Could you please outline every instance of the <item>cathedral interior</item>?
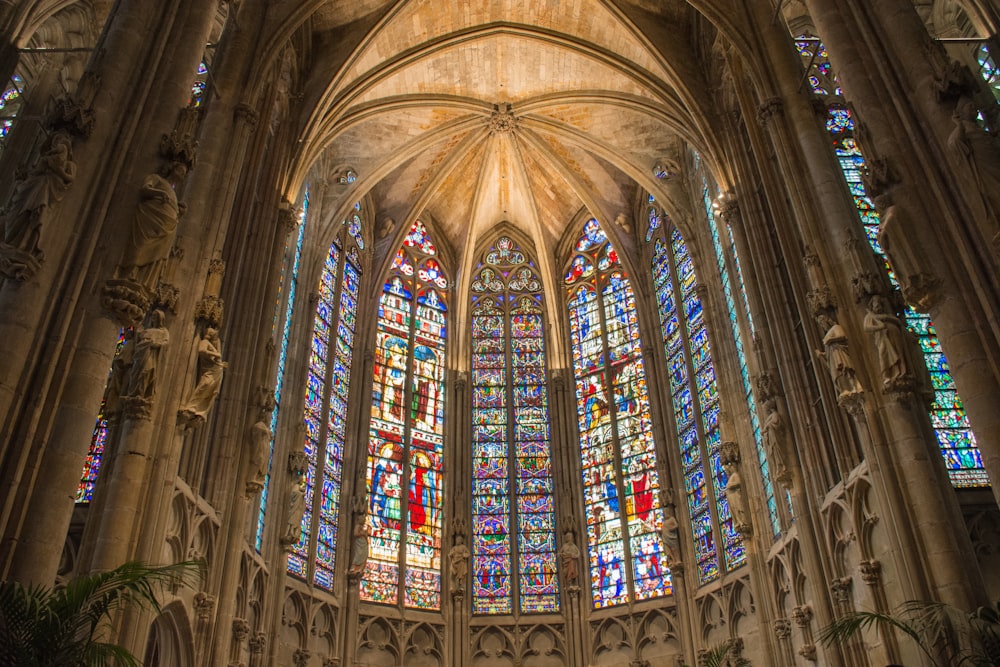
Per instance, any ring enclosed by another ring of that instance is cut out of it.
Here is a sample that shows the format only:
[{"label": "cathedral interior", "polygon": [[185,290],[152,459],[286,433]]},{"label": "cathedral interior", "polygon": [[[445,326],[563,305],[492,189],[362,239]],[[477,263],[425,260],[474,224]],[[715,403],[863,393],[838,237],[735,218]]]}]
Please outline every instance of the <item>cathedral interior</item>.
[{"label": "cathedral interior", "polygon": [[161,610],[129,608],[106,633],[150,666],[448,667],[914,666],[932,663],[906,635],[865,631],[837,644],[823,641],[824,627],[856,611],[891,613],[908,601],[939,602],[966,612],[1000,598],[1000,10],[993,0],[74,0],[0,1],[0,220],[0,579],[49,586],[128,563],[204,562],[198,585],[163,590]]}]

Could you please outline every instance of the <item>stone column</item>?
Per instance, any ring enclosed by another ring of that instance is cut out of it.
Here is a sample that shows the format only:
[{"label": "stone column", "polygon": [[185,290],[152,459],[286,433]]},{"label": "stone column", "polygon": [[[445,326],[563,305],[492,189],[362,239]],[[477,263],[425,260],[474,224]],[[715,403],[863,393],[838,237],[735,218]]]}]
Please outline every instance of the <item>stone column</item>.
[{"label": "stone column", "polygon": [[[997,279],[996,257],[974,257],[980,248],[988,246],[999,231],[995,210],[992,224],[983,218],[994,196],[989,191],[1000,192],[1000,181],[977,183],[968,169],[979,160],[978,173],[991,173],[986,164],[1000,165],[1000,155],[970,129],[974,148],[966,164],[948,143],[958,127],[951,117],[959,100],[970,91],[965,71],[950,68],[942,49],[932,42],[910,2],[884,0],[857,7],[806,0],[848,98],[857,113],[862,146],[874,174],[872,194],[881,214],[880,239],[909,303],[920,312],[930,313],[969,418],[996,498],[1000,501],[1000,383],[995,372],[999,360],[982,339],[982,322],[991,322],[994,340],[998,335],[996,292],[990,282]],[[867,63],[888,57],[900,65],[899,77],[886,82]],[[902,119],[891,104],[901,84],[906,86],[905,96],[913,109]],[[970,220],[976,220],[980,230],[969,235]],[[877,39],[881,47],[876,53],[870,40]],[[925,144],[925,151],[915,151],[915,144]]]},{"label": "stone column", "polygon": [[[30,518],[19,532],[9,523],[5,532],[13,553],[9,573],[13,579],[50,583],[55,573],[73,505],[73,496],[114,351],[115,334],[120,324],[110,321],[99,303],[100,282],[109,276],[111,266],[106,256],[96,252],[98,239],[105,239],[114,257],[125,247],[135,210],[132,204],[114,208],[115,195],[135,197],[139,186],[119,181],[125,163],[148,174],[147,153],[125,154],[121,140],[149,149],[149,140],[169,128],[177,111],[186,103],[190,87],[216,8],[199,0],[184,0],[151,14],[147,3],[125,0],[117,4],[92,65],[79,88],[92,92],[93,114],[88,110],[89,100],[70,99],[62,108],[73,119],[92,122],[95,130],[83,150],[75,150],[79,173],[87,173],[88,179],[78,178],[51,227],[63,234],[41,233],[51,253],[31,283],[14,286],[6,282],[0,290],[0,307],[6,312],[19,312],[24,316],[16,321],[4,318],[0,334],[14,352],[0,360],[0,413],[23,406],[14,391],[28,361],[43,401],[36,406],[24,405],[15,418],[17,438],[41,438],[46,443],[35,475],[5,469],[3,478],[18,480],[18,512]],[[64,265],[87,267],[79,272],[62,272]],[[49,330],[46,340],[38,341],[37,330]],[[143,312],[132,312],[129,324],[139,320]],[[159,50],[159,59],[150,60],[150,51]],[[150,77],[157,79],[157,87],[149,86]],[[165,150],[173,150],[175,144],[165,143]]]}]

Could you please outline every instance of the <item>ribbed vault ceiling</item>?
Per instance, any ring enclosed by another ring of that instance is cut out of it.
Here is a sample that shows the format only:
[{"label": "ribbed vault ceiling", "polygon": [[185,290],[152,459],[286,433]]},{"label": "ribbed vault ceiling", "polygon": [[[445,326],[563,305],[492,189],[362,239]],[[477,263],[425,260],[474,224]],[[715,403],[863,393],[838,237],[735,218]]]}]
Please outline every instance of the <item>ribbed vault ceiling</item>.
[{"label": "ribbed vault ceiling", "polygon": [[[629,220],[637,186],[656,190],[652,169],[680,136],[698,146],[711,146],[713,116],[703,72],[691,44],[707,25],[688,4],[680,1],[528,0],[399,0],[395,2],[316,2],[307,24],[314,37],[313,73],[303,92],[302,164],[306,167],[324,158],[325,163],[350,166],[359,176],[353,184],[336,190],[332,220],[341,217],[353,203],[369,193],[377,204],[379,223],[392,218],[398,235],[415,216],[429,219],[462,264],[469,265],[462,251],[475,247],[484,231],[507,219],[544,251],[560,242],[568,222],[583,208],[606,223],[623,214]],[[655,45],[642,24],[655,25]]]}]

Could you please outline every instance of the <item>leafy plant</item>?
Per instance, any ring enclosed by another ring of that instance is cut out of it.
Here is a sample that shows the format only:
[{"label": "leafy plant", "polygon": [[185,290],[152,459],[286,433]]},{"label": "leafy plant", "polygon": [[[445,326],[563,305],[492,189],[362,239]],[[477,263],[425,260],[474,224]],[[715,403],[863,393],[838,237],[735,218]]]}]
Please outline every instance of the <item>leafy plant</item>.
[{"label": "leafy plant", "polygon": [[113,665],[139,667],[139,661],[123,647],[98,640],[102,632],[110,625],[114,612],[130,604],[160,612],[156,594],[165,585],[190,585],[200,578],[201,562],[190,561],[155,568],[138,562],[128,562],[111,571],[78,577],[57,588],[34,585],[25,586],[18,582],[0,582],[0,664],[11,667],[84,667]]},{"label": "leafy plant", "polygon": [[733,640],[727,640],[708,649],[699,655],[699,664],[703,667],[747,667],[751,664],[750,661],[740,655],[738,651],[734,650]]},{"label": "leafy plant", "polygon": [[821,631],[819,639],[823,644],[845,643],[861,632],[873,629],[881,636],[897,630],[910,638],[933,663],[942,667],[1000,667],[1000,604],[990,607],[981,607],[971,614],[939,602],[909,601],[888,614],[864,611],[857,611],[842,616]]}]

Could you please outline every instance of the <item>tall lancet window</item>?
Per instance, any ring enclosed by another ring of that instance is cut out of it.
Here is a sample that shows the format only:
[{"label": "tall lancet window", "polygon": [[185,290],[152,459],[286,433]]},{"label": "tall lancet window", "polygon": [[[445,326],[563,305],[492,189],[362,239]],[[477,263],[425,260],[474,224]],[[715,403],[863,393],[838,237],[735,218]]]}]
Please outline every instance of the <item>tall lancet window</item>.
[{"label": "tall lancet window", "polygon": [[565,274],[575,377],[593,605],[598,608],[657,597],[673,592],[660,533],[662,522],[656,454],[651,425],[647,387],[633,290],[614,249],[596,220],[587,221]]},{"label": "tall lancet window", "polygon": [[[907,306],[903,314],[908,327],[918,338],[931,379],[935,396],[930,416],[951,482],[957,488],[986,487],[990,485],[975,438],[930,317]],[[825,103],[827,110],[826,128],[831,136],[833,148],[851,193],[870,245],[882,260],[893,285],[899,285],[887,262],[878,240],[880,218],[865,188],[862,177],[866,164],[855,138],[855,120],[842,95],[824,45],[815,37],[804,35],[796,38],[796,45],[807,69],[807,79],[815,95]]]},{"label": "tall lancet window", "polygon": [[670,387],[685,482],[685,491],[696,558],[699,583],[707,583],[720,577],[720,566],[731,570],[744,563],[747,556],[741,538],[735,529],[725,492],[727,478],[720,459],[719,402],[713,361],[700,298],[696,293],[697,281],[691,256],[679,231],[668,227],[663,238],[656,238],[652,266],[659,315],[665,347]]},{"label": "tall lancet window", "polygon": [[304,405],[305,439],[303,445],[308,460],[304,480],[305,509],[299,541],[292,546],[287,565],[290,574],[309,580],[310,549],[315,548],[311,579],[320,588],[332,590],[336,550],[347,412],[361,261],[356,247],[343,248],[344,241],[337,239],[331,245],[320,276]]},{"label": "tall lancet window", "polygon": [[437,259],[437,251],[422,223],[415,221],[395,256],[379,302],[367,468],[368,520],[371,531],[369,554],[359,593],[363,601],[396,604],[423,609],[440,609],[442,524],[444,379],[446,328],[446,297],[449,284]]},{"label": "tall lancet window", "polygon": [[472,314],[472,438],[473,612],[481,614],[510,614],[516,608],[522,613],[558,611],[555,523],[541,284],[533,265],[511,238],[500,237],[481,259],[471,284]]}]

